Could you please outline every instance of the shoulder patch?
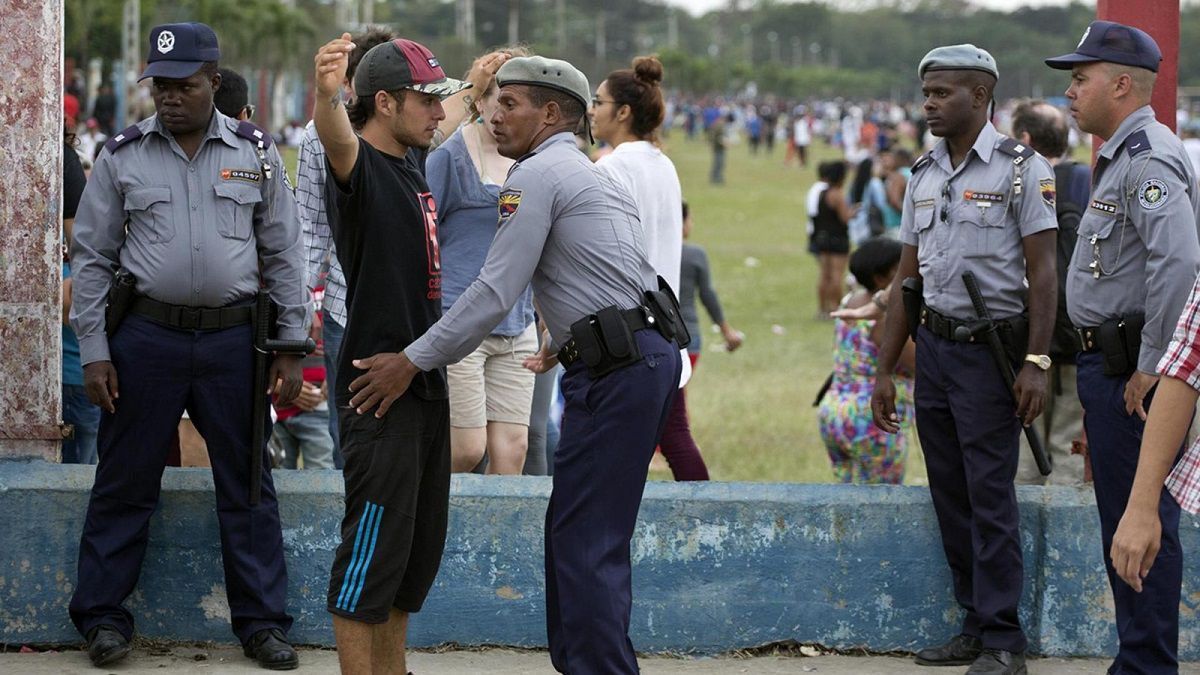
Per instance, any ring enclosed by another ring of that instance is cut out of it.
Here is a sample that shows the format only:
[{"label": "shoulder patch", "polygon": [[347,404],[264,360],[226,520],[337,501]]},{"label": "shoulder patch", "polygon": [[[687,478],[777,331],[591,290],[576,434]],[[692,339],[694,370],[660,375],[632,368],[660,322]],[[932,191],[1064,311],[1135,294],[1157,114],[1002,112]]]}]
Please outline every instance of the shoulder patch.
[{"label": "shoulder patch", "polygon": [[1034,150],[1010,137],[1004,136],[996,146],[996,149],[1014,158],[1013,163],[1019,165],[1036,154]]},{"label": "shoulder patch", "polygon": [[1137,194],[1139,203],[1143,209],[1150,210],[1155,210],[1161,207],[1166,203],[1169,194],[1167,185],[1164,181],[1157,179],[1147,179],[1138,189]]},{"label": "shoulder patch", "polygon": [[516,213],[522,198],[523,191],[519,189],[509,188],[501,191],[499,197],[498,205],[499,225],[501,225]]},{"label": "shoulder patch", "polygon": [[1054,178],[1049,178],[1039,180],[1039,190],[1043,200],[1047,204],[1051,207],[1056,207],[1056,182]]},{"label": "shoulder patch", "polygon": [[135,124],[123,130],[115,135],[106,142],[104,147],[111,153],[122,146],[131,141],[141,137],[143,133],[139,127]]},{"label": "shoulder patch", "polygon": [[932,156],[930,152],[927,152],[917,159],[913,164],[911,168],[911,172],[913,175],[933,162]]},{"label": "shoulder patch", "polygon": [[1152,149],[1145,130],[1139,130],[1130,134],[1126,139],[1124,143],[1124,147],[1127,153],[1132,157]]},{"label": "shoulder patch", "polygon": [[256,125],[248,121],[240,121],[235,130],[235,134],[256,144],[260,144],[264,148],[270,147],[273,143],[273,138],[269,133]]}]

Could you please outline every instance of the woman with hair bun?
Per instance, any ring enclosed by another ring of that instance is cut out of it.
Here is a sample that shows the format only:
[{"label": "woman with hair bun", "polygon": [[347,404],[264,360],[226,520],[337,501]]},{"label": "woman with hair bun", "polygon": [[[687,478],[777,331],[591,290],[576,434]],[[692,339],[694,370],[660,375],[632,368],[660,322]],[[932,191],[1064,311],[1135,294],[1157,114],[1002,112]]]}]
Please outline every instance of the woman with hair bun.
[{"label": "woman with hair bun", "polygon": [[[649,262],[677,293],[680,285],[682,242],[682,191],[675,166],[657,145],[657,131],[664,119],[665,105],[660,85],[663,79],[663,66],[656,56],[634,57],[631,68],[612,71],[598,87],[589,112],[593,135],[614,149],[597,161],[597,165],[628,190],[637,204],[644,233],[644,243]],[[691,435],[682,396],[677,396],[667,421],[660,445],[676,480],[708,480],[707,468]],[[684,358],[684,384],[690,375],[689,359]]]}]

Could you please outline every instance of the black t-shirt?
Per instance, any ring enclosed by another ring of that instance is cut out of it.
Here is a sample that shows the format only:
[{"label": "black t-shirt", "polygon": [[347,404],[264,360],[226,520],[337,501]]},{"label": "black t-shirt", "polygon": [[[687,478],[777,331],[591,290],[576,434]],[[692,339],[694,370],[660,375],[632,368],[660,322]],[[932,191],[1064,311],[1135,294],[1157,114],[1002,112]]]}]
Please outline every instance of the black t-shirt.
[{"label": "black t-shirt", "polygon": [[74,218],[86,181],[85,173],[78,155],[74,148],[68,143],[64,143],[63,166],[63,218]]},{"label": "black t-shirt", "polygon": [[[326,182],[326,206],[338,257],[346,277],[348,319],[339,358],[336,402],[339,407],[349,405],[349,383],[363,373],[350,362],[382,352],[399,352],[430,328],[441,317],[441,265],[437,234],[438,217],[436,206],[418,163],[417,153],[410,151],[404,159],[382,153],[360,138],[358,158],[346,185],[331,179]],[[418,374],[410,387],[415,396],[428,400],[445,399],[449,395],[443,368]],[[327,175],[334,176],[327,162]]]}]

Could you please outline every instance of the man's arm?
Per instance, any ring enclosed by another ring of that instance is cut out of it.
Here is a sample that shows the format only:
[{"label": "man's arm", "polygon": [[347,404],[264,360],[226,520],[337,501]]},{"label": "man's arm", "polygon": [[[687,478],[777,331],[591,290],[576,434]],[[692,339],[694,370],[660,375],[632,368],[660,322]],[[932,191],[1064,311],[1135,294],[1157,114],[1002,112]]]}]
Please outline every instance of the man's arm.
[{"label": "man's arm", "polygon": [[[1022,238],[1028,284],[1028,304],[1029,324],[1027,353],[1047,355],[1056,317],[1058,284],[1056,272],[1057,229],[1048,229]],[[1046,373],[1033,363],[1024,362],[1017,375],[1014,385],[1014,393],[1017,403],[1017,414],[1022,420],[1023,425],[1029,426],[1044,410],[1046,383]]]},{"label": "man's arm", "polygon": [[349,33],[343,33],[342,37],[331,41],[322,46],[315,57],[316,100],[313,117],[318,136],[324,148],[328,162],[333,170],[335,179],[342,182],[347,181],[356,162],[359,149],[358,139],[350,122],[341,97],[341,90],[348,64],[348,55],[355,48]]},{"label": "man's arm", "polygon": [[[910,336],[904,311],[898,311],[903,307],[902,284],[894,281],[886,305],[894,310],[885,313],[885,325],[882,342],[879,346],[879,358],[875,385],[872,397],[872,411],[876,426],[889,433],[897,433],[900,428],[895,408],[895,389],[892,377],[898,360]],[[917,246],[905,243],[903,247],[900,261],[895,278],[901,280],[911,277],[920,278]],[[906,204],[912,200],[906,199]]]},{"label": "man's arm", "polygon": [[119,256],[126,239],[124,197],[117,184],[111,154],[106,150],[98,157],[78,208],[70,244],[72,273],[72,294],[71,323],[80,343],[82,365],[110,359],[106,333],[105,312],[107,297],[114,275],[120,264]]}]

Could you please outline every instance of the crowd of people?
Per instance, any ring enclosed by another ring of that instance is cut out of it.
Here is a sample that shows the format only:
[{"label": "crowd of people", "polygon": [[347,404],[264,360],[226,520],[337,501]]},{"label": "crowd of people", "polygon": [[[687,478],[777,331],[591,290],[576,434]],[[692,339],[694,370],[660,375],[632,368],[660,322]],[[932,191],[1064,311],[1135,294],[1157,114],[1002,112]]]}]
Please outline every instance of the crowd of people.
[{"label": "crowd of people", "polygon": [[[289,131],[301,149],[294,191],[272,135],[255,125],[244,78],[219,66],[218,36],[204,23],[165,24],[151,29],[146,70],[156,114],[65,158],[63,417],[77,428],[63,461],[98,462],[69,612],[97,667],[127,656],[135,625],[123,603],[136,585],[162,475],[184,416],[204,441],[214,477],[232,628],[249,656],[268,669],[295,669],[281,528],[270,466],[342,469],[347,499],[327,595],[343,672],[405,672],[406,625],[431,590],[445,544],[451,471],[553,474],[545,531],[546,618],[552,664],[561,672],[638,672],[630,638],[630,543],[651,457],[659,448],[677,480],[707,480],[708,470],[690,431],[684,388],[700,353],[699,297],[729,352],[744,340],[723,315],[704,250],[686,241],[693,223],[674,164],[657,141],[673,127],[709,137],[714,154],[710,180],[723,183],[724,153],[739,128],[755,154],[786,144],[785,162],[808,166],[814,141],[842,148],[843,160],[821,162],[806,204],[810,250],[819,260],[819,318],[835,318],[833,371],[818,401],[820,430],[837,481],[901,483],[912,428],[921,442],[956,599],[965,612],[960,634],[915,656],[924,665],[970,665],[969,674],[1024,674],[1026,642],[1017,611],[1023,574],[1014,481],[1093,480],[1120,645],[1112,672],[1171,672],[1177,666],[1180,504],[1200,509],[1200,450],[1179,461],[1195,402],[1198,295],[1197,179],[1184,142],[1155,120],[1149,101],[1161,55],[1152,38],[1135,28],[1098,20],[1073,52],[1046,63],[1071,72],[1069,116],[1040,100],[993,109],[999,65],[973,44],[937,47],[920,62],[922,114],[895,104],[774,103],[667,100],[659,59],[640,56],[593,87],[575,66],[513,45],[480,55],[462,81],[449,77],[426,47],[379,28],[331,40],[316,54],[314,120]],[[1094,170],[1069,161],[1073,123],[1104,141]],[[267,391],[253,391],[254,349],[270,353]],[[64,149],[84,146],[71,129]],[[269,435],[253,431],[270,414]]]}]

